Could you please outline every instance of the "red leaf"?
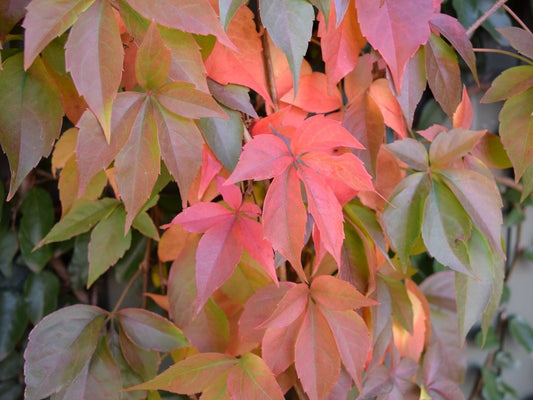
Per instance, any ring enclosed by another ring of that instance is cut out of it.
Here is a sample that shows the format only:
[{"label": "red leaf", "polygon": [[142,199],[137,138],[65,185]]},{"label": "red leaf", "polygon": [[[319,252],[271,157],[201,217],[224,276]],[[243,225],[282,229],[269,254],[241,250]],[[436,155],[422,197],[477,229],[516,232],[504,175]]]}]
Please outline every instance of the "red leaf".
[{"label": "red leaf", "polygon": [[233,400],[284,400],[283,394],[274,376],[262,359],[256,355],[251,353],[247,353],[240,358],[237,363],[229,372],[227,380],[227,388]]},{"label": "red leaf", "polygon": [[367,298],[358,291],[354,286],[347,282],[329,275],[323,275],[314,279],[311,285],[310,292],[313,299],[322,306],[332,310],[341,311],[354,310],[359,308],[372,306],[378,304],[373,300]]},{"label": "red leaf", "polygon": [[453,113],[452,124],[453,128],[458,128],[469,129],[472,124],[473,118],[473,113],[472,104],[469,97],[465,86],[463,86],[462,97],[462,101],[458,106],[454,114]]},{"label": "red leaf", "polygon": [[332,332],[343,363],[346,369],[358,387],[359,391],[362,391],[362,375],[367,358],[371,345],[370,333],[365,323],[361,317],[353,311],[335,311],[320,307],[322,313],[327,321]]},{"label": "red leaf", "polygon": [[[241,216],[239,219],[243,244],[246,251],[261,265],[277,285],[278,281],[274,264],[274,256],[271,244],[264,237],[262,225],[257,221]],[[245,203],[248,204],[252,205],[252,203]]]},{"label": "red leaf", "polygon": [[433,15],[433,3],[425,0],[384,0],[380,1],[370,0],[356,0],[359,21],[362,33],[373,47],[380,52],[390,69],[396,87],[400,93],[402,85],[402,78],[407,62],[415,53],[420,45],[425,44],[430,34],[429,21]]},{"label": "red leaf", "polygon": [[269,105],[273,105],[270,97],[265,79],[264,65],[262,57],[262,47],[261,40],[257,32],[252,11],[247,7],[241,7],[236,13],[230,23],[227,31],[229,37],[237,47],[236,51],[231,50],[219,43],[216,43],[205,64],[208,76],[212,79],[224,85],[230,83],[238,84],[249,87],[257,92],[266,100]]},{"label": "red leaf", "polygon": [[295,348],[295,365],[297,373],[302,385],[310,400],[317,400],[324,399],[334,387],[339,378],[340,370],[340,359],[339,352],[335,343],[335,339],[330,329],[326,320],[317,307],[313,302],[309,302],[308,308],[298,335]]},{"label": "red leaf", "polygon": [[112,8],[107,0],[98,0],[82,14],[71,30],[66,46],[65,55],[66,70],[70,72],[79,94],[83,95],[90,108],[98,118],[108,142],[110,141],[111,131],[112,104],[121,80],[123,59],[124,52],[117,22]]},{"label": "red leaf", "polygon": [[140,86],[148,90],[151,90],[160,86],[167,80],[170,69],[171,58],[170,51],[166,47],[162,39],[156,23],[153,20],[148,29],[138,50],[135,65],[135,69],[137,80]]},{"label": "red leaf", "polygon": [[155,0],[148,2],[144,0],[128,0],[128,4],[147,19],[152,20],[164,26],[202,35],[207,35],[211,34],[217,37],[220,42],[229,47],[234,48],[233,44],[226,34],[222,27],[214,10],[208,0],[179,0],[171,2],[164,0]]},{"label": "red leaf", "polygon": [[309,290],[306,284],[299,284],[289,289],[283,297],[270,317],[260,325],[260,327],[279,328],[286,327],[296,320],[305,310],[309,299]]},{"label": "red leaf", "polygon": [[201,177],[198,192],[198,199],[202,198],[213,178],[219,173],[222,168],[222,164],[218,161],[211,151],[208,146],[204,142],[203,146],[203,150],[201,170]]},{"label": "red leaf", "polygon": [[[328,82],[328,87],[332,88],[345,76],[354,69],[357,63],[359,53],[366,44],[366,40],[362,36],[357,18],[357,11],[353,0],[347,6],[347,11],[342,21],[338,20],[337,26],[330,24],[327,29],[319,13],[319,29],[318,33],[321,38],[322,55],[325,63]],[[331,20],[336,9],[332,8],[330,12],[330,18]]]},{"label": "red leaf", "polygon": [[279,328],[271,328],[267,329],[263,338],[261,347],[262,351],[262,357],[275,375],[278,375],[284,371],[294,362],[295,356],[295,349],[296,339],[302,323],[303,318],[301,316],[288,326]]},{"label": "red leaf", "polygon": [[[191,232],[203,233],[208,231],[212,227],[219,224],[227,224],[230,220],[234,219],[234,213],[218,203],[200,202],[184,210],[173,219],[170,225],[182,224],[185,229]],[[165,224],[162,228],[167,228]]]},{"label": "red leaf", "polygon": [[380,110],[383,116],[385,124],[392,128],[401,138],[407,137],[406,125],[402,110],[389,85],[389,81],[385,79],[377,79],[369,86],[369,94],[376,103]]},{"label": "red leaf", "polygon": [[314,72],[310,74],[301,76],[299,82],[298,91],[296,95],[293,88],[281,97],[281,101],[298,107],[308,112],[315,113],[325,113],[334,111],[338,109],[342,106],[342,98],[340,92],[334,87],[328,90],[326,74],[318,72]]},{"label": "red leaf", "polygon": [[[240,190],[237,186],[233,184],[229,185],[224,185],[224,179],[219,177],[217,179],[217,186],[224,200],[232,209],[237,210],[240,208],[242,201],[242,194]],[[258,214],[254,216],[260,215],[260,210]]]}]

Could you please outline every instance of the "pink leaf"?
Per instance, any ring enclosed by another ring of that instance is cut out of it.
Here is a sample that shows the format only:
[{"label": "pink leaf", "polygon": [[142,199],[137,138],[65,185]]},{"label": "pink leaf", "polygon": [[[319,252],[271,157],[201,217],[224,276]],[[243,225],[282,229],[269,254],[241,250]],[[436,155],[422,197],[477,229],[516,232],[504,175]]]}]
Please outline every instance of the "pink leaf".
[{"label": "pink leaf", "polygon": [[275,375],[279,375],[294,363],[295,353],[295,346],[297,337],[303,320],[303,316],[301,316],[291,324],[285,327],[277,328],[268,328],[263,338],[261,347],[262,351],[262,357]]},{"label": "pink leaf", "polygon": [[334,111],[338,109],[342,106],[342,98],[340,92],[334,87],[328,90],[327,83],[327,78],[325,74],[318,72],[314,72],[310,74],[301,76],[299,82],[298,91],[295,97],[294,89],[290,90],[280,98],[281,101],[299,107],[306,111],[314,113],[325,113]]},{"label": "pink leaf", "polygon": [[249,254],[261,265],[277,285],[278,282],[276,272],[274,265],[274,256],[272,247],[268,241],[264,238],[262,225],[257,221],[241,216],[239,220],[244,247]]},{"label": "pink leaf", "polygon": [[343,311],[354,310],[359,308],[372,306],[378,304],[374,301],[361,294],[354,286],[347,282],[329,275],[323,275],[314,279],[310,289],[312,298],[323,307],[338,311]]},{"label": "pink leaf", "polygon": [[[173,219],[170,225],[182,224],[185,229],[191,232],[201,233],[205,232],[214,226],[221,224],[225,224],[235,218],[234,213],[223,206],[221,204],[208,202],[199,202],[184,210]],[[167,227],[166,224],[163,228]]]},{"label": "pink leaf", "polygon": [[224,179],[218,176],[217,181],[217,186],[224,200],[233,210],[237,210],[241,207],[242,199],[242,194],[239,188],[234,184],[224,185]]},{"label": "pink leaf", "polygon": [[265,322],[260,325],[261,327],[278,328],[284,327],[289,325],[293,322],[305,311],[309,298],[309,291],[306,284],[299,284],[289,289],[281,300],[272,314]]}]

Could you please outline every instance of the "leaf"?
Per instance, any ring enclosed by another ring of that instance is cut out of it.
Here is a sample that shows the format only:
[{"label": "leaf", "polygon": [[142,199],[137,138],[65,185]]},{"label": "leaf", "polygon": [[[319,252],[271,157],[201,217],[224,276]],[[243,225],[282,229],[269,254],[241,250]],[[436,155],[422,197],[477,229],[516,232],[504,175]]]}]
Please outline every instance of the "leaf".
[{"label": "leaf", "polygon": [[145,212],[140,212],[132,222],[132,226],[140,232],[145,236],[157,241],[159,241],[159,235],[158,230],[153,221],[151,217]]},{"label": "leaf", "polygon": [[123,49],[117,22],[111,5],[106,0],[96,0],[86,11],[82,13],[75,25],[71,29],[66,46],[65,55],[66,70],[70,72],[79,94],[83,95],[88,105],[98,119],[108,143],[111,133],[111,114],[112,104],[121,80],[122,72]]},{"label": "leaf", "polygon": [[342,106],[342,98],[340,92],[335,89],[328,89],[327,76],[319,72],[311,72],[313,73],[301,76],[298,85],[298,90],[297,94],[293,88],[281,97],[280,101],[294,105],[306,111],[314,113],[326,113],[334,111],[338,109]]},{"label": "leaf", "polygon": [[206,141],[210,148],[219,160],[230,172],[234,170],[240,156],[242,147],[242,139],[244,131],[244,127],[242,122],[240,113],[223,107],[229,119],[215,118],[203,118],[198,121],[199,126],[204,135]]},{"label": "leaf", "polygon": [[332,276],[323,275],[315,278],[311,284],[310,293],[312,298],[322,307],[337,311],[343,311],[354,310],[363,307],[368,307],[377,304],[372,300],[367,298],[358,291],[354,286],[347,282]]},{"label": "leaf", "polygon": [[22,337],[27,325],[28,316],[26,314],[25,305],[21,296],[14,292],[9,290],[2,290],[0,293],[0,322],[2,325],[2,329],[0,332],[0,360],[4,360],[15,348],[16,345]]},{"label": "leaf", "polygon": [[299,284],[289,289],[277,305],[274,311],[267,320],[262,323],[259,327],[280,328],[288,326],[295,321],[298,317],[304,313],[309,302],[309,290],[305,284]]},{"label": "leaf", "polygon": [[420,171],[426,171],[429,164],[429,160],[428,153],[423,144],[416,140],[411,138],[406,138],[401,140],[397,140],[391,143],[385,145],[385,148],[396,157],[413,169]]},{"label": "leaf", "polygon": [[66,240],[88,231],[99,221],[112,213],[119,203],[116,199],[105,198],[92,202],[79,202],[62,220],[58,222],[40,242],[39,246],[58,241]]},{"label": "leaf", "polygon": [[90,7],[94,0],[81,0],[52,2],[47,0],[32,1],[28,6],[23,25],[25,33],[24,69],[27,70],[41,51],[56,37],[63,33],[75,22],[79,15]]},{"label": "leaf", "polygon": [[264,334],[261,345],[262,358],[272,371],[277,376],[287,369],[294,363],[295,353],[295,343],[304,317],[301,315],[288,326],[276,328],[268,328]]},{"label": "leaf", "polygon": [[[157,374],[160,361],[159,354],[155,351],[148,351],[141,348],[132,342],[120,328],[118,336],[121,354],[128,365],[134,371],[145,381],[154,378]],[[127,384],[123,386],[128,386]]]},{"label": "leaf", "polygon": [[533,67],[529,65],[521,65],[506,69],[492,81],[491,86],[480,100],[481,103],[489,103],[504,100],[508,98],[513,97],[523,92],[533,86]]},{"label": "leaf", "polygon": [[14,232],[3,227],[0,227],[0,272],[6,277],[10,277],[13,273],[12,262],[15,255],[18,250],[18,246],[17,237]]},{"label": "leaf", "polygon": [[171,57],[170,51],[166,47],[162,39],[156,23],[153,20],[148,29],[138,50],[135,65],[135,70],[138,83],[144,88],[149,91],[159,87],[167,80],[170,71]]},{"label": "leaf", "polygon": [[357,11],[354,2],[350,1],[343,19],[337,21],[336,26],[332,25],[328,25],[328,20],[335,11],[329,11],[330,1],[325,1],[321,11],[326,23],[324,24],[319,20],[319,36],[321,40],[322,55],[326,66],[326,74],[330,88],[335,85],[344,77],[355,68],[358,60],[358,56],[362,49],[366,44],[366,39],[362,36],[357,17]]},{"label": "leaf", "polygon": [[17,22],[24,17],[29,0],[9,0],[0,5],[0,41],[4,41],[6,35],[10,32]]},{"label": "leaf", "polygon": [[241,5],[245,3],[245,0],[219,0],[219,8],[220,20],[225,30],[227,30],[229,24],[240,7]]},{"label": "leaf", "polygon": [[41,187],[34,187],[27,192],[20,209],[22,216],[18,233],[18,240],[23,259],[34,272],[40,272],[52,256],[52,250],[50,246],[42,247],[34,251],[35,247],[52,227],[54,222],[54,210],[51,195]]},{"label": "leaf", "polygon": [[27,399],[37,400],[56,393],[73,381],[91,358],[97,346],[100,331],[104,324],[105,312],[97,307],[82,305],[75,305],[58,310],[44,318],[32,331],[29,336],[29,342],[24,354],[25,362],[24,370],[26,389],[25,395]]},{"label": "leaf", "polygon": [[161,154],[166,166],[178,184],[182,200],[182,204],[185,204],[190,188],[201,167],[203,139],[197,125],[190,119],[184,118],[169,112],[165,108],[158,105],[154,110],[154,115],[157,126],[157,130]]},{"label": "leaf", "polygon": [[471,71],[477,83],[478,82],[478,78],[475,55],[473,49],[472,43],[470,41],[462,24],[455,18],[445,14],[439,13],[434,15],[430,21],[431,27],[436,28],[440,34],[442,34],[451,44],[454,48],[461,56]]},{"label": "leaf", "polygon": [[205,66],[209,78],[221,84],[225,85],[230,83],[242,85],[254,90],[265,99],[268,104],[272,106],[272,101],[267,87],[266,76],[264,69],[261,38],[257,32],[253,12],[247,7],[240,7],[236,12],[234,17],[227,28],[228,35],[237,48],[235,49],[230,49],[221,43],[216,43],[211,53],[205,62]]},{"label": "leaf", "polygon": [[202,35],[214,35],[220,42],[229,47],[234,47],[232,43],[224,31],[213,8],[207,0],[180,0],[173,3],[169,3],[164,0],[156,0],[152,3],[147,3],[142,0],[128,0],[128,3],[138,12],[147,19],[152,20],[164,26]]},{"label": "leaf", "polygon": [[371,348],[371,340],[369,331],[363,320],[359,315],[352,311],[341,311],[333,310],[321,306],[320,309],[328,324],[332,332],[344,366],[356,384],[360,392],[362,391],[362,376],[369,351]]},{"label": "leaf", "polygon": [[424,208],[424,212],[421,232],[424,242],[429,253],[441,263],[456,271],[470,275],[472,269],[467,250],[467,243],[471,235],[472,225],[471,221],[467,213],[449,188],[441,183],[433,180],[430,192]]},{"label": "leaf", "polygon": [[247,353],[242,356],[234,366],[230,369],[227,380],[227,388],[233,400],[246,400],[250,399],[265,400],[283,400],[284,397],[280,387],[271,371],[262,359],[253,353]]},{"label": "leaf", "polygon": [[133,124],[129,138],[122,149],[115,158],[116,171],[115,176],[120,196],[125,206],[127,212],[125,232],[129,229],[133,220],[144,204],[149,198],[160,172],[160,149],[157,136],[157,128],[153,113],[153,109],[148,98],[146,98]]},{"label": "leaf", "polygon": [[7,201],[11,199],[27,174],[36,166],[42,157],[48,156],[52,148],[54,141],[60,134],[63,114],[61,99],[53,81],[47,72],[45,67],[40,58],[27,72],[22,69],[22,53],[10,57],[4,62],[2,71],[0,75],[0,143],[9,160],[11,175],[10,186]]},{"label": "leaf", "polygon": [[467,91],[466,86],[463,86],[462,99],[456,110],[453,115],[452,122],[453,128],[462,128],[467,130],[471,127],[473,120],[473,111],[472,104],[468,95]]},{"label": "leaf", "polygon": [[433,34],[429,38],[428,43],[425,47],[426,73],[429,86],[436,100],[448,116],[452,116],[457,107],[460,102],[461,96],[461,85],[460,71],[456,55],[448,44],[443,39]]},{"label": "leaf", "polygon": [[385,210],[383,217],[384,226],[391,241],[398,254],[403,266],[407,266],[409,256],[420,237],[424,204],[429,193],[430,189],[430,184],[426,174],[422,173],[414,173],[406,178],[398,185],[389,199],[390,205]]},{"label": "leaf", "polygon": [[26,280],[24,286],[24,299],[26,307],[26,313],[31,322],[35,325],[44,317],[57,309],[57,304],[59,292],[60,284],[59,278],[49,271],[43,271],[38,274],[31,274]]},{"label": "leaf", "polygon": [[228,355],[217,353],[202,353],[192,356],[175,364],[151,380],[147,382],[128,388],[128,390],[164,390],[172,392],[192,395],[206,390],[217,378],[225,373],[229,370],[236,364],[236,360],[232,357]]},{"label": "leaf", "polygon": [[92,231],[88,249],[89,272],[88,273],[87,288],[91,287],[94,282],[123,256],[125,252],[131,245],[131,230],[124,234],[124,229],[126,218],[125,210],[121,207],[117,207],[107,216],[98,222]]},{"label": "leaf", "polygon": [[519,179],[523,174],[528,166],[533,162],[533,87],[532,87],[508,99],[505,103],[499,115],[500,125],[500,136],[505,149],[513,165],[515,172],[515,179]]},{"label": "leaf", "polygon": [[118,320],[127,337],[135,344],[145,350],[154,350],[162,352],[168,352],[174,349],[187,346],[188,342],[184,335],[176,326],[166,319],[152,312],[142,309],[129,308],[118,311]]},{"label": "leaf", "polygon": [[249,115],[254,118],[259,118],[250,101],[249,90],[247,87],[233,84],[221,85],[208,78],[207,82],[209,90],[213,95],[215,99],[229,108],[238,111],[240,111]]},{"label": "leaf", "polygon": [[316,400],[325,398],[333,388],[339,377],[340,371],[340,356],[335,344],[335,339],[327,322],[317,306],[310,302],[298,335],[295,348],[295,363],[296,371],[304,389],[310,400]]},{"label": "leaf", "polygon": [[439,133],[432,143],[429,150],[429,158],[432,167],[437,169],[450,167],[455,160],[464,156],[473,149],[476,144],[485,133],[487,131],[473,131],[461,128],[456,128],[449,131]]},{"label": "leaf", "polygon": [[314,18],[314,11],[312,5],[304,0],[259,0],[259,6],[261,19],[275,45],[279,47],[286,56],[291,70],[295,92],[298,91],[299,74],[302,63],[302,59],[306,52],[312,33],[312,25]]},{"label": "leaf", "polygon": [[530,325],[526,320],[519,316],[515,316],[509,320],[509,328],[512,335],[515,340],[522,346],[524,350],[531,354],[533,351],[533,330]]},{"label": "leaf", "polygon": [[404,114],[408,128],[413,126],[414,115],[417,107],[421,99],[427,83],[425,67],[425,51],[424,47],[420,47],[411,59],[409,59],[406,65],[402,82],[403,82],[401,92],[397,95],[397,99],[404,113]]},{"label": "leaf", "polygon": [[[414,312],[412,302],[410,298],[405,283],[398,280],[379,274],[379,281],[386,283],[386,289],[390,295],[391,303],[391,314],[396,322],[407,332],[413,332],[414,322]],[[378,288],[380,286],[378,282]]]},{"label": "leaf", "polygon": [[507,27],[501,27],[496,29],[503,37],[509,41],[510,45],[520,53],[532,59],[533,59],[533,35],[531,32],[518,27],[511,26]]},{"label": "leaf", "polygon": [[405,121],[401,107],[392,91],[388,80],[383,78],[373,81],[369,88],[368,93],[376,103],[380,110],[383,116],[385,124],[394,130],[400,137],[405,138],[407,137],[407,133]]},{"label": "leaf", "polygon": [[433,3],[422,0],[385,0],[380,2],[372,0],[356,0],[356,4],[361,31],[370,43],[384,58],[391,72],[397,91],[401,92],[402,78],[407,62],[415,53],[421,44],[425,44],[430,35],[429,22],[433,15]]}]

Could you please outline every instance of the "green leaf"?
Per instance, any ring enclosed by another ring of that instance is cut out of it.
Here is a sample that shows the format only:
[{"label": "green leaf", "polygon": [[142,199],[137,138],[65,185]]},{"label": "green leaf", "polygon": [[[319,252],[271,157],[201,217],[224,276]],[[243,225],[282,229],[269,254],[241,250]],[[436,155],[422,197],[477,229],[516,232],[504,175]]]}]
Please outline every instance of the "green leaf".
[{"label": "green leaf", "polygon": [[51,151],[54,141],[60,134],[63,114],[64,114],[60,96],[52,79],[49,75],[42,61],[38,59],[26,73],[23,69],[22,62],[22,52],[6,59],[0,74],[0,143],[9,160],[11,173],[11,179],[9,192],[7,200],[11,199],[25,177],[38,163],[43,156],[47,156]]},{"label": "green leaf", "polygon": [[135,63],[135,72],[139,85],[147,90],[151,90],[160,86],[167,80],[170,69],[171,58],[170,51],[166,47],[162,39],[156,23],[153,20],[148,29],[138,50]]},{"label": "green leaf", "polygon": [[54,274],[48,271],[43,271],[38,274],[32,274],[26,279],[24,290],[24,298],[26,305],[27,314],[31,322],[35,325],[46,315],[56,310],[60,284],[58,277]]},{"label": "green leaf", "polygon": [[469,274],[471,269],[466,244],[471,235],[472,226],[470,218],[450,189],[433,178],[431,190],[425,205],[422,227],[422,236],[427,249],[430,254],[441,263],[451,268],[456,271]]},{"label": "green leaf", "polygon": [[483,399],[488,400],[500,400],[504,398],[504,393],[500,390],[500,386],[499,382],[500,378],[492,371],[486,367],[482,367],[482,371],[483,387],[482,391]]},{"label": "green leaf", "polygon": [[227,30],[229,24],[236,12],[242,4],[246,3],[246,0],[219,0],[219,8],[220,20],[225,30]]},{"label": "green leaf", "polygon": [[40,271],[52,257],[52,250],[50,246],[43,246],[34,251],[35,246],[42,240],[45,235],[52,227],[54,223],[54,211],[51,197],[48,192],[39,187],[33,187],[26,195],[23,201],[20,209],[22,216],[18,233],[19,243],[23,258],[29,267],[35,272]]},{"label": "green leaf", "polygon": [[163,352],[168,352],[174,349],[187,346],[188,342],[181,330],[168,320],[154,313],[141,309],[136,309],[130,308],[128,309],[123,309],[118,312],[118,320],[125,333],[132,342],[143,349],[148,350],[155,350]]},{"label": "green leaf", "polygon": [[399,324],[410,333],[413,333],[414,315],[412,303],[409,297],[405,284],[400,281],[380,274],[379,277],[386,285],[390,294],[392,311],[392,315]]},{"label": "green leaf", "polygon": [[389,199],[390,205],[387,206],[383,215],[383,221],[388,235],[404,267],[408,265],[408,258],[412,250],[420,237],[423,211],[426,198],[430,190],[430,184],[426,174],[419,172],[411,175],[400,182],[392,194]]},{"label": "green leaf", "polygon": [[294,93],[297,93],[301,64],[311,38],[314,16],[314,11],[312,5],[305,0],[259,0],[259,6],[261,19],[274,43],[282,50],[287,57],[293,79]]},{"label": "green leaf", "polygon": [[407,138],[395,141],[392,143],[385,145],[385,148],[396,157],[407,164],[412,168],[419,171],[425,171],[428,167],[428,153],[424,145],[415,139]]},{"label": "green leaf", "polygon": [[512,67],[505,70],[497,77],[493,81],[490,87],[480,101],[482,103],[488,103],[500,101],[519,94],[533,86],[533,67],[529,65],[522,65],[520,66]]},{"label": "green leaf", "polygon": [[135,232],[132,233],[132,244],[121,259],[113,267],[114,276],[118,283],[126,284],[138,269],[143,259],[146,247],[146,237],[145,237]]},{"label": "green leaf", "polygon": [[0,361],[6,358],[21,338],[27,325],[27,318],[22,297],[16,293],[11,291],[0,291],[0,326],[2,327],[0,330]]},{"label": "green leaf", "polygon": [[512,335],[515,340],[529,353],[533,353],[533,330],[530,324],[526,320],[519,316],[514,316],[509,322],[509,328]]},{"label": "green leaf", "polygon": [[5,277],[9,277],[13,274],[12,265],[13,258],[16,253],[18,249],[18,245],[17,238],[14,232],[0,225],[0,271]]},{"label": "green leaf", "polygon": [[68,270],[70,278],[70,283],[73,290],[83,290],[87,284],[88,276],[88,246],[90,239],[90,233],[87,232],[76,237],[74,241],[74,248],[72,257],[68,266]]},{"label": "green leaf", "polygon": [[124,254],[131,244],[131,231],[124,233],[124,228],[126,220],[126,213],[123,207],[117,207],[109,216],[99,222],[92,231],[88,249],[89,268],[87,285],[88,289],[108,268],[116,263]]},{"label": "green leaf", "polygon": [[145,236],[158,241],[159,239],[159,235],[158,230],[153,221],[150,217],[146,212],[140,212],[135,218],[132,223],[133,228],[134,228],[140,232]]},{"label": "green leaf", "polygon": [[40,246],[54,242],[66,240],[88,231],[102,219],[108,216],[120,203],[117,199],[105,198],[92,202],[78,202],[68,214],[57,223],[38,245]]},{"label": "green leaf", "polygon": [[499,115],[500,125],[500,136],[505,149],[513,165],[515,172],[515,178],[519,179],[523,174],[527,168],[533,161],[533,86],[519,94],[508,99],[505,103]]},{"label": "green leaf", "polygon": [[9,381],[0,382],[0,400],[10,400],[22,398],[23,392],[23,386],[16,381],[11,380]]},{"label": "green leaf", "polygon": [[485,336],[482,331],[479,331],[475,338],[475,341],[479,348],[487,351],[494,350],[498,348],[500,344],[493,327],[489,327]]},{"label": "green leaf", "polygon": [[239,159],[242,148],[242,141],[244,130],[243,124],[240,113],[223,107],[230,119],[214,118],[203,118],[198,121],[199,126],[203,133],[206,141],[210,148],[222,164],[232,173]]},{"label": "green leaf", "polygon": [[18,351],[13,351],[5,358],[0,362],[0,381],[9,380],[7,379],[15,378],[19,375],[23,368],[24,361],[21,353],[17,352]]},{"label": "green leaf", "polygon": [[71,383],[82,370],[91,358],[97,346],[99,336],[105,320],[105,311],[96,307],[85,305],[74,305],[59,310],[45,317],[32,331],[29,336],[29,341],[24,354],[25,366],[26,400],[38,400],[56,393]]}]

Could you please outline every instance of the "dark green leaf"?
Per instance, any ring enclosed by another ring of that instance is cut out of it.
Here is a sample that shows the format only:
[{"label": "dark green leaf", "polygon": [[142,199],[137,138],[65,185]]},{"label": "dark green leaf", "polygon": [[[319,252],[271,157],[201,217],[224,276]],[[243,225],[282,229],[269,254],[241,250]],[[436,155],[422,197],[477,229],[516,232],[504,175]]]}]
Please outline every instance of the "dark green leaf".
[{"label": "dark green leaf", "polygon": [[183,334],[173,323],[157,314],[141,309],[135,309],[131,308],[118,311],[118,320],[123,330],[130,340],[138,346],[146,350],[155,350],[165,352],[188,345],[187,340]]},{"label": "dark green leaf", "polygon": [[26,362],[25,367],[26,400],[38,400],[58,392],[67,385],[71,384],[92,357],[97,345],[101,330],[105,321],[105,311],[93,306],[81,305],[74,305],[59,310],[45,317],[32,331],[29,336],[29,341],[24,356]]},{"label": "dark green leaf", "polygon": [[96,223],[110,214],[120,203],[117,199],[105,198],[92,202],[79,202],[73,208],[62,220],[58,222],[40,243],[42,245],[53,242],[67,240],[74,236],[79,235],[90,230]]},{"label": "dark green leaf", "polygon": [[126,213],[123,207],[117,207],[108,217],[100,221],[95,227],[92,232],[88,250],[89,269],[87,287],[90,287],[108,268],[116,263],[130,246],[131,242],[131,229],[125,235],[124,230],[126,219]]},{"label": "dark green leaf", "polygon": [[88,278],[88,246],[90,239],[90,233],[85,233],[75,237],[74,249],[72,257],[68,266],[68,269],[70,277],[70,283],[73,290],[83,290],[86,285]]},{"label": "dark green leaf", "polygon": [[18,233],[19,244],[23,258],[29,267],[36,272],[40,271],[50,259],[52,256],[52,250],[50,246],[43,246],[37,250],[33,251],[35,247],[52,227],[54,223],[54,212],[52,200],[48,192],[41,188],[35,187],[30,190],[26,195],[22,203],[21,210],[22,216]]},{"label": "dark green leaf", "polygon": [[27,325],[27,318],[22,297],[17,293],[10,291],[0,291],[0,361],[7,357],[21,338]]},{"label": "dark green leaf", "polygon": [[10,381],[0,382],[0,400],[9,400],[18,399],[22,398],[23,390],[23,386],[16,381],[12,380],[8,380]]},{"label": "dark green leaf", "polygon": [[48,271],[43,271],[38,274],[31,274],[25,282],[24,297],[26,304],[26,308],[27,314],[31,322],[35,325],[46,315],[56,310],[57,306],[57,300],[59,292],[60,282],[56,275]]},{"label": "dark green leaf", "polygon": [[22,356],[23,355],[15,351],[10,353],[7,357],[0,362],[0,381],[9,379],[17,377],[21,373],[23,366],[24,361]]},{"label": "dark green leaf", "polygon": [[519,316],[515,316],[510,320],[509,325],[510,330],[515,340],[529,353],[533,353],[533,330],[530,325],[526,320]]},{"label": "dark green leaf", "polygon": [[13,258],[16,253],[18,246],[17,239],[15,233],[3,227],[0,227],[0,271],[4,276],[9,277],[13,274],[12,265]]},{"label": "dark green leaf", "polygon": [[115,279],[120,283],[126,283],[135,273],[138,269],[143,259],[146,247],[146,238],[136,232],[133,232],[132,237],[132,244],[121,259],[116,263],[113,269]]},{"label": "dark green leaf", "polygon": [[244,129],[240,113],[224,107],[223,108],[228,115],[230,119],[214,118],[201,118],[198,122],[200,128],[204,134],[206,142],[219,160],[230,172],[233,171],[240,157],[242,146],[242,141]]}]

